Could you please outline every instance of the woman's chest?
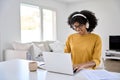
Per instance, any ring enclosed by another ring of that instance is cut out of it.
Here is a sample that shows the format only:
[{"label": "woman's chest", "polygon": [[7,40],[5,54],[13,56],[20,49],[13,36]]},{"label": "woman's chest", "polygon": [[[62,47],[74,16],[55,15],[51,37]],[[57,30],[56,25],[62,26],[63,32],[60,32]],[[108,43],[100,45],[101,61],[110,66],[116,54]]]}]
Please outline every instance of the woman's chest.
[{"label": "woman's chest", "polygon": [[94,39],[90,38],[76,38],[72,39],[70,43],[71,49],[80,50],[93,50],[95,46],[96,41]]}]

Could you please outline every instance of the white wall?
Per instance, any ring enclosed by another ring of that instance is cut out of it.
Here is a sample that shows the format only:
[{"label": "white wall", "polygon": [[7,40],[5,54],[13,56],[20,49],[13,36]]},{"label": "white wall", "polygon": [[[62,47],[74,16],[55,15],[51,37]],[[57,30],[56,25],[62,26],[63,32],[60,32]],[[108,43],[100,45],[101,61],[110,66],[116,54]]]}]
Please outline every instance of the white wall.
[{"label": "white wall", "polygon": [[3,51],[5,48],[10,46],[9,43],[14,40],[20,40],[20,23],[19,19],[20,21],[19,16],[19,0],[0,0],[0,62],[3,58]]},{"label": "white wall", "polygon": [[119,16],[120,12],[120,0],[90,0],[86,2],[77,3],[68,5],[70,6],[69,7],[68,15],[73,12],[76,11],[80,11],[86,9],[84,10],[89,10],[93,11],[96,15],[96,16],[98,19],[98,25],[94,31],[96,33],[100,35],[102,39],[103,43],[103,54],[105,50],[109,48],[109,44],[108,41],[109,35],[120,35],[120,14]]},{"label": "white wall", "polygon": [[7,48],[11,48],[11,43],[14,41],[18,41],[22,40],[19,38],[21,37],[20,32],[20,3],[22,2],[30,4],[37,5],[41,7],[42,7],[55,10],[57,11],[57,37],[58,35],[57,39],[60,40],[62,40],[61,37],[58,37],[62,34],[59,32],[61,32],[64,26],[62,25],[65,25],[65,17],[66,5],[64,4],[59,3],[48,0],[49,1],[41,0],[0,0],[0,61],[4,60],[3,59],[4,50]]}]

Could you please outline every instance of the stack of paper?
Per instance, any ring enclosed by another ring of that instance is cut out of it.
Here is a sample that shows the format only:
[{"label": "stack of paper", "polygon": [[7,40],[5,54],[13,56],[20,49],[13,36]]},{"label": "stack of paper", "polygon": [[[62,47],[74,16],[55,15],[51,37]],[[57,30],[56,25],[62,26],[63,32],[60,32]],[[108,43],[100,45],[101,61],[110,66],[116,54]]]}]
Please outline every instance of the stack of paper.
[{"label": "stack of paper", "polygon": [[120,77],[119,77],[116,75],[109,72],[105,70],[82,70],[81,73],[89,80],[120,80]]}]

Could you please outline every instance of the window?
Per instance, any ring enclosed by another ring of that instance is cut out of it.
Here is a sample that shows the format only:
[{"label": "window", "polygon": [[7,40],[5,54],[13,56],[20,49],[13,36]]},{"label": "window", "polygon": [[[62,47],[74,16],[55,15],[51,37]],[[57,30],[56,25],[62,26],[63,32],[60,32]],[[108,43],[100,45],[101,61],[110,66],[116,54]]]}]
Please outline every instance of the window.
[{"label": "window", "polygon": [[26,42],[39,41],[52,40],[56,40],[56,30],[55,32],[56,28],[56,12],[52,10],[47,9],[43,9],[38,6],[31,5],[25,4],[22,3],[21,6],[20,10],[21,14],[20,12],[21,18],[21,42]]},{"label": "window", "polygon": [[42,10],[43,14],[43,40],[55,40],[55,35],[54,35],[56,31],[55,30],[55,24],[56,26],[55,22],[56,18],[55,14],[56,16],[55,12],[47,9],[44,9]]}]

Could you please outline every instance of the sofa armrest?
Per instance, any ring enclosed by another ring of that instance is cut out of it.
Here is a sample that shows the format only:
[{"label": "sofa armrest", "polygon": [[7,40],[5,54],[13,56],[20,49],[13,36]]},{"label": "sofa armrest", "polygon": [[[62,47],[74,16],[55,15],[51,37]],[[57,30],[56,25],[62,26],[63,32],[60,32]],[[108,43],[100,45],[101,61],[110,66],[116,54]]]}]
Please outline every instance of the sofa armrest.
[{"label": "sofa armrest", "polygon": [[17,50],[8,49],[6,50],[5,51],[5,60],[20,59],[27,59],[27,51],[23,51]]}]

